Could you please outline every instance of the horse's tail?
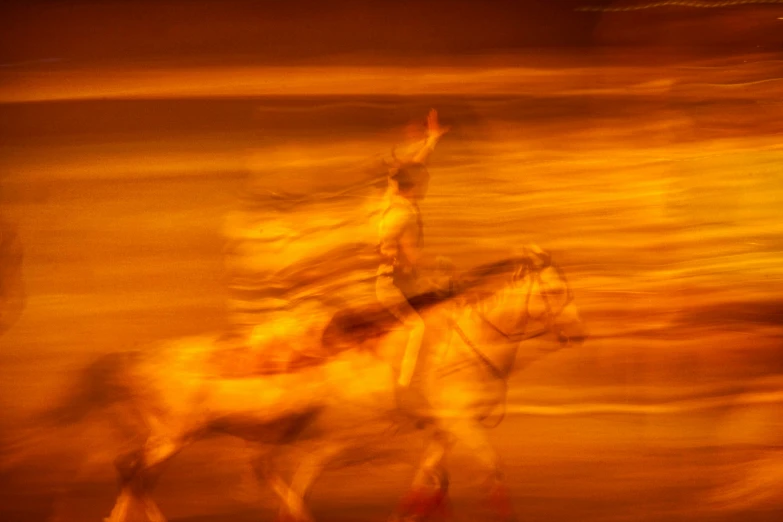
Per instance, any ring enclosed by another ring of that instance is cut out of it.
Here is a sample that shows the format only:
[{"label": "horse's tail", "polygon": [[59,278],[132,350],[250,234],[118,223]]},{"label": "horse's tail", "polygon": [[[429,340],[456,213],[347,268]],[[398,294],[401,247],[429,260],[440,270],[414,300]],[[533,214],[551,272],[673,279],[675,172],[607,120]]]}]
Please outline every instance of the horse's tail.
[{"label": "horse's tail", "polygon": [[134,359],[136,354],[129,352],[117,352],[103,355],[81,371],[76,381],[72,383],[59,401],[53,406],[47,409],[37,416],[38,423],[49,425],[65,425],[75,423],[82,420],[90,414],[120,401],[130,400],[131,395],[123,375]]}]

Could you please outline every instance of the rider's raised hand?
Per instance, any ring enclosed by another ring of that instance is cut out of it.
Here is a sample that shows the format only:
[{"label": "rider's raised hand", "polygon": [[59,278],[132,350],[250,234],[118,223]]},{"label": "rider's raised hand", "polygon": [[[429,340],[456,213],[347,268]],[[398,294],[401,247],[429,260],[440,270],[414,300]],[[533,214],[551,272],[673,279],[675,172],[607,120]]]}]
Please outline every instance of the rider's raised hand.
[{"label": "rider's raised hand", "polygon": [[418,151],[411,156],[412,162],[424,164],[434,149],[440,138],[449,131],[449,127],[440,125],[436,109],[431,109],[428,114],[427,119],[427,137],[420,145]]},{"label": "rider's raised hand", "polygon": [[441,126],[438,119],[438,115],[436,109],[431,109],[428,114],[427,119],[427,133],[429,137],[434,137],[439,138],[450,130],[450,127],[446,126]]}]

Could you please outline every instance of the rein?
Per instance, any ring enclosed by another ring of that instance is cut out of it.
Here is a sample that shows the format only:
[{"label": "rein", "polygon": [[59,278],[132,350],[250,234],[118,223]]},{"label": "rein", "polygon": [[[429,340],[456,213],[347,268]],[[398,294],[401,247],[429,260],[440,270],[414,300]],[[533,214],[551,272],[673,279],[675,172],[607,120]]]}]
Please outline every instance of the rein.
[{"label": "rein", "polygon": [[[531,276],[525,300],[525,319],[520,331],[509,333],[504,331],[490,320],[477,308],[473,308],[477,316],[494,331],[511,343],[520,343],[526,340],[542,336],[549,331],[550,327],[546,326],[531,334],[527,334],[527,328],[530,317],[529,312],[529,305],[534,285],[537,281],[542,288],[540,270],[534,270],[535,278]],[[508,378],[484,353],[468,336],[460,326],[456,320],[452,318],[449,321],[453,329],[459,336],[464,343],[483,364],[493,376],[501,382],[502,388],[502,410],[496,422],[487,428],[495,428],[504,420],[506,413],[506,399],[508,388],[507,382]],[[547,315],[551,321],[552,309],[548,295],[541,293],[546,305]],[[568,297],[560,311],[572,301],[573,295],[568,287]]]},{"label": "rein", "polygon": [[[541,274],[539,270],[535,270],[535,280],[531,277],[528,287],[525,299],[525,321],[520,331],[511,333],[504,332],[494,323],[487,318],[480,310],[476,309],[475,313],[491,328],[510,343],[526,341],[529,339],[534,339],[547,333],[548,328],[543,328],[535,333],[529,334],[527,332],[528,319],[530,319],[530,313],[527,311],[530,304],[530,297],[533,292],[533,284],[538,282],[541,287]],[[543,296],[547,306],[547,312],[551,315],[552,308],[549,304],[549,297]]]},{"label": "rein", "polygon": [[[531,297],[533,284],[538,281],[539,287],[543,286],[540,277],[540,269],[535,271],[535,280],[531,278],[525,303],[526,318],[520,332],[508,333],[502,330],[486,317],[480,310],[476,309],[475,313],[492,329],[510,342],[521,342],[530,339],[539,337],[545,334],[549,331],[549,327],[544,327],[537,331],[531,334],[527,334],[528,319],[531,318],[528,311],[529,302]],[[549,297],[542,291],[542,297],[546,306],[546,314],[549,319],[557,315],[569,304],[573,301],[573,293],[567,285],[567,299],[555,315],[553,312]],[[558,267],[554,266],[561,278],[565,280],[564,274]]]},{"label": "rein", "polygon": [[452,326],[463,341],[485,365],[495,377],[496,377],[504,382],[507,378],[472,341],[468,337],[456,321],[452,321]]},{"label": "rein", "polygon": [[[531,296],[534,282],[531,277],[525,300],[525,318],[524,323],[520,332],[510,333],[506,333],[486,317],[477,307],[473,310],[480,319],[509,342],[515,342],[514,338],[519,337],[519,343],[523,340],[541,335],[545,330],[533,336],[525,337],[529,317],[528,308]],[[489,370],[494,376],[503,381],[508,378],[492,362],[475,343],[471,340],[460,326],[456,320],[450,319],[451,325],[463,341]]]},{"label": "rein", "polygon": [[[501,401],[502,409],[496,421],[491,425],[484,426],[489,429],[496,428],[505,418],[507,411],[508,376],[503,373],[483,352],[467,335],[455,319],[449,319],[453,330],[457,333],[464,343],[484,365],[489,371],[501,384],[502,389],[501,392],[502,397]],[[528,306],[531,296],[534,282],[531,278],[526,296],[525,303],[525,320],[521,331],[517,333],[506,333],[486,317],[487,316],[475,307],[474,310],[481,320],[502,336],[509,342],[514,342],[513,338],[521,335],[518,342],[540,335],[545,332],[545,330],[533,336],[525,337],[525,333],[529,317],[528,310]]]},{"label": "rein", "polygon": [[487,368],[493,376],[497,378],[501,384],[502,388],[501,392],[502,396],[501,402],[502,410],[494,424],[485,426],[490,429],[496,428],[505,418],[507,411],[506,402],[507,404],[508,382],[508,377],[501,372],[489,359],[468,337],[456,321],[451,320],[452,326],[463,341],[473,352],[478,358]]}]

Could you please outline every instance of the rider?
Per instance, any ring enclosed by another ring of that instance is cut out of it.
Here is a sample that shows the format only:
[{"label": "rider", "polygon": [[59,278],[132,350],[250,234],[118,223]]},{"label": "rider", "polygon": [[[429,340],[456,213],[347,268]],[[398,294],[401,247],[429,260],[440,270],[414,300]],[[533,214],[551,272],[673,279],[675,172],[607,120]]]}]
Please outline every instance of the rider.
[{"label": "rider", "polygon": [[390,169],[386,203],[379,227],[379,251],[381,255],[381,262],[377,271],[376,294],[378,299],[402,324],[409,334],[397,381],[399,403],[402,396],[420,403],[422,398],[411,396],[411,387],[425,333],[425,322],[407,300],[419,293],[421,268],[436,268],[445,263],[439,257],[433,263],[422,256],[423,226],[418,202],[426,196],[429,178],[425,163],[438,141],[449,129],[439,124],[436,110],[431,110],[427,119],[427,138],[416,147],[412,156],[397,161]]}]

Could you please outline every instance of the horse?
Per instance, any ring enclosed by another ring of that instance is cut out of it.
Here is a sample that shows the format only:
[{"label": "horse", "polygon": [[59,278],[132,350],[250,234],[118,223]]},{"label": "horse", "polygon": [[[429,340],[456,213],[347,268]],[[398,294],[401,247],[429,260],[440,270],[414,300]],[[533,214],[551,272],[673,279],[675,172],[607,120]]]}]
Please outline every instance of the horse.
[{"label": "horse", "polygon": [[[394,377],[403,340],[398,328],[358,339],[356,331],[366,333],[367,329],[350,330],[344,320],[340,328],[326,327],[323,344],[339,344],[360,349],[335,350],[340,353],[322,363],[304,366],[291,373],[230,378],[214,375],[214,359],[219,339],[214,336],[198,336],[168,342],[147,351],[108,354],[86,371],[84,380],[74,390],[74,399],[51,411],[49,417],[71,422],[99,402],[120,405],[118,422],[138,424],[143,434],[130,450],[119,454],[115,461],[120,490],[106,522],[127,522],[138,519],[154,522],[166,521],[151,494],[165,463],[190,445],[212,435],[229,434],[262,446],[264,457],[257,462],[257,469],[281,499],[280,520],[312,520],[302,499],[321,470],[350,448],[387,436],[390,422],[402,425],[394,398]],[[450,300],[434,305],[424,314],[444,326],[431,330],[437,361],[433,363],[432,410],[428,416],[437,426],[415,482],[413,496],[403,508],[418,517],[440,504],[422,496],[425,487],[437,476],[438,494],[442,498],[446,481],[441,458],[455,440],[474,446],[497,484],[502,484],[499,461],[487,442],[482,423],[504,400],[505,380],[512,369],[520,341],[553,330],[563,343],[578,342],[584,333],[570,290],[560,269],[551,264],[538,266],[527,257],[496,264],[491,269],[479,271],[481,285],[475,285],[456,302]],[[306,457],[291,481],[283,481],[275,466],[276,457],[295,447],[306,448]],[[416,423],[408,423],[411,432],[417,429]]]},{"label": "horse", "polygon": [[[580,345],[586,339],[586,331],[574,302],[574,296],[561,268],[552,263],[550,254],[538,249],[518,258],[483,267],[476,271],[485,289],[477,288],[445,310],[437,309],[424,314],[430,330],[431,358],[424,388],[431,404],[427,411],[421,411],[406,425],[408,431],[420,428],[423,420],[428,426],[426,448],[416,471],[411,489],[401,500],[392,521],[419,521],[447,513],[449,476],[444,460],[457,442],[467,446],[485,473],[489,506],[499,520],[513,520],[513,512],[508,491],[503,479],[502,462],[488,438],[488,430],[503,420],[508,379],[519,358],[518,351],[522,341],[553,332],[562,347]],[[266,479],[281,501],[280,521],[309,522],[313,520],[305,505],[305,498],[313,483],[324,470],[349,454],[371,456],[375,450],[383,454],[388,432],[382,431],[383,420],[394,414],[391,376],[385,373],[389,366],[396,373],[404,340],[399,331],[374,340],[368,321],[359,319],[359,326],[343,317],[336,329],[351,341],[368,347],[386,365],[356,367],[359,383],[355,390],[340,389],[331,410],[326,408],[287,443],[306,454],[289,484],[276,472],[267,455],[260,457]],[[528,363],[553,349],[537,354],[526,354]],[[324,333],[337,337],[333,323]],[[397,434],[406,431],[398,426]]]}]

